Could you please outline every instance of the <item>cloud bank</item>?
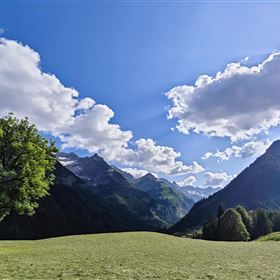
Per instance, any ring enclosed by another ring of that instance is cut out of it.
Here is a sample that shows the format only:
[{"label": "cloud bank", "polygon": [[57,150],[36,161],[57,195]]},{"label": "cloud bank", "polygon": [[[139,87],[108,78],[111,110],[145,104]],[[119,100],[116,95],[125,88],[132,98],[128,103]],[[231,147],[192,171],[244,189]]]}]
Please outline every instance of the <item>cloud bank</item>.
[{"label": "cloud bank", "polygon": [[233,179],[233,176],[226,174],[228,173],[222,172],[216,173],[210,172],[206,172],[204,175],[205,179],[204,186],[210,186],[219,187],[223,186],[231,180]]},{"label": "cloud bank", "polygon": [[226,150],[220,151],[218,150],[216,153],[208,152],[201,159],[206,160],[212,157],[217,159],[221,161],[228,160],[231,158],[235,157],[236,158],[240,158],[244,159],[253,156],[259,156],[265,152],[265,151],[271,143],[267,142],[257,141],[253,141],[247,143],[242,146],[238,146],[234,145],[231,147],[224,149]]},{"label": "cloud bank", "polygon": [[195,184],[196,180],[197,179],[193,176],[190,176],[185,179],[181,181],[177,181],[176,184],[180,187],[188,186],[189,185],[193,186]]},{"label": "cloud bank", "polygon": [[202,133],[209,136],[228,137],[233,141],[248,139],[255,135],[268,132],[269,128],[277,126],[280,122],[280,52],[275,52],[257,66],[250,67],[244,66],[240,63],[231,63],[227,65],[225,69],[214,76],[203,75],[198,77],[194,85],[186,85],[175,87],[165,94],[172,102],[172,106],[169,110],[168,115],[168,119],[177,119],[177,128],[179,132],[186,134],[191,132]]}]

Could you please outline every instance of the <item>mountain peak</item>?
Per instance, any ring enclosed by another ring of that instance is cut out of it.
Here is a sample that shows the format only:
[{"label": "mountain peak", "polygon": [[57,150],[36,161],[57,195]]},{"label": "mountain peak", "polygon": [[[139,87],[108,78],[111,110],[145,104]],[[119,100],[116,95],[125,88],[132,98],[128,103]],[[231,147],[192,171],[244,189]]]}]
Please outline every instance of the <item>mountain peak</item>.
[{"label": "mountain peak", "polygon": [[91,158],[96,160],[97,161],[105,161],[101,156],[96,153],[94,155],[89,158]]},{"label": "mountain peak", "polygon": [[149,173],[145,174],[147,175],[142,176],[142,179],[149,179],[156,180],[157,179],[153,174]]},{"label": "mountain peak", "polygon": [[274,155],[280,156],[280,141],[279,139],[275,141],[269,146],[269,147],[266,152],[266,153],[270,153],[270,154],[272,153]]}]

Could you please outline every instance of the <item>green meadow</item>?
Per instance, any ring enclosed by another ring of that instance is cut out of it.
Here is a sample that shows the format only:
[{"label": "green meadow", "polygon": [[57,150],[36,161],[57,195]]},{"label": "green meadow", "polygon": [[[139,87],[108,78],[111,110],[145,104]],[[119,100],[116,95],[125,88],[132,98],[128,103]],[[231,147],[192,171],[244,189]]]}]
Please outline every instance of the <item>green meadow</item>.
[{"label": "green meadow", "polygon": [[279,259],[280,255],[280,242],[216,242],[175,237],[157,233],[141,232],[126,233],[100,234],[73,236],[54,238],[35,241],[0,241],[0,279],[111,279],[236,279],[280,279]]}]

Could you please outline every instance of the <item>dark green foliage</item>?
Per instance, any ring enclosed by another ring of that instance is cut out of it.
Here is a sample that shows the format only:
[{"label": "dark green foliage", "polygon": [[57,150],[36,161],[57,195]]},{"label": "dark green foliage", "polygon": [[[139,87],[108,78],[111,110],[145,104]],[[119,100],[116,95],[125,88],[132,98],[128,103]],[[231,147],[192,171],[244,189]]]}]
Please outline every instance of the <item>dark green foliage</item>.
[{"label": "dark green foliage", "polygon": [[272,213],[271,211],[270,218],[271,219],[273,224],[273,229],[272,227],[273,232],[279,232],[280,230],[280,211],[273,211]]},{"label": "dark green foliage", "polygon": [[217,219],[219,220],[222,215],[224,214],[225,210],[224,206],[221,204],[219,204],[218,208]]},{"label": "dark green foliage", "polygon": [[206,240],[218,240],[218,228],[217,219],[215,219],[211,216],[210,216],[207,223],[203,226],[202,233],[202,238]]},{"label": "dark green foliage", "polygon": [[263,209],[256,209],[252,214],[253,221],[252,238],[255,239],[261,236],[266,235],[272,232],[273,226],[273,224],[269,216],[268,211],[266,211]]},{"label": "dark green foliage", "polygon": [[253,224],[252,218],[244,207],[240,205],[239,205],[235,208],[236,210],[241,216],[243,222],[246,228],[249,233],[252,233],[252,222]]},{"label": "dark green foliage", "polygon": [[243,222],[242,221],[241,215],[234,209],[229,207],[221,217],[220,220],[219,228],[220,234],[220,239],[226,241],[246,241],[250,239],[250,235],[247,230]]},{"label": "dark green foliage", "polygon": [[7,116],[0,119],[0,220],[13,211],[20,214],[34,214],[34,209],[38,206],[37,199],[48,194],[49,187],[53,184],[54,180],[53,172],[56,160],[52,154],[57,151],[53,142],[49,142],[41,136],[35,126],[29,124],[28,119],[17,120],[12,113]]},{"label": "dark green foliage", "polygon": [[[274,231],[280,231],[280,211],[271,211],[263,209],[258,209],[248,212],[244,206],[238,205],[235,210],[240,215],[242,223],[243,223],[249,235],[252,240],[268,234]],[[237,239],[232,237],[227,237],[230,232],[236,236],[236,231],[242,236],[244,232],[244,228],[236,225],[237,218],[232,215],[231,222],[228,218],[228,224],[226,224],[226,228],[228,228],[228,232],[225,231],[224,214],[219,218],[221,219],[214,219],[211,217],[203,226],[203,231],[202,238],[208,240],[230,240],[234,241]],[[233,228],[228,227],[230,223]],[[233,209],[227,209],[225,213],[229,210]]]}]

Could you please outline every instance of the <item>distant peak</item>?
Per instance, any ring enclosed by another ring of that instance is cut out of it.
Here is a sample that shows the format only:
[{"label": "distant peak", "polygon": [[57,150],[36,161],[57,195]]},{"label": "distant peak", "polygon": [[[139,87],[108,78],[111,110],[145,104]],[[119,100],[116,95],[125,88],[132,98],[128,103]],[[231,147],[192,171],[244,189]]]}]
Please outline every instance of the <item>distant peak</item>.
[{"label": "distant peak", "polygon": [[147,173],[147,174],[142,177],[142,178],[151,179],[156,179],[156,178],[153,174],[149,173]]},{"label": "distant peak", "polygon": [[96,160],[100,160],[104,161],[104,159],[96,153],[92,156],[90,157]]},{"label": "distant peak", "polygon": [[280,155],[280,140],[277,140],[273,142],[267,150],[266,152],[271,153],[273,153],[275,155]]},{"label": "distant peak", "polygon": [[59,157],[72,158],[78,159],[79,157],[76,153],[72,152],[68,153],[62,152],[58,152],[57,154],[56,152],[56,157]]}]

